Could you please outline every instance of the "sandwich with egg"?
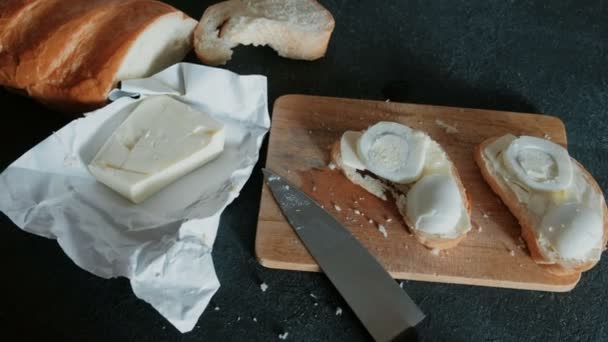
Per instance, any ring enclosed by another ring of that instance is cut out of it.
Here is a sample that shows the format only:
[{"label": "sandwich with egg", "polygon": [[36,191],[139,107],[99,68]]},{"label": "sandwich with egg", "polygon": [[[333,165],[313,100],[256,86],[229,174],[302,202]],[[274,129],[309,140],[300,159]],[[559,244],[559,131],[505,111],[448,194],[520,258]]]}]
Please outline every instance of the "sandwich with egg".
[{"label": "sandwich with egg", "polygon": [[548,140],[529,136],[516,136],[509,134],[503,136],[487,139],[478,146],[474,156],[484,178],[491,188],[502,200],[521,225],[521,234],[527,245],[533,260],[547,268],[549,272],[559,275],[567,275],[579,273],[591,269],[599,260],[602,252],[605,248],[608,228],[608,211],[601,189],[591,175],[584,167],[571,157],[565,148]]},{"label": "sandwich with egg", "polygon": [[408,227],[417,240],[428,248],[439,249],[448,249],[457,245],[471,228],[471,206],[457,170],[443,148],[426,133],[395,122],[379,122],[364,131],[346,131],[332,147],[331,159],[348,179],[384,201],[395,200],[398,209]]}]

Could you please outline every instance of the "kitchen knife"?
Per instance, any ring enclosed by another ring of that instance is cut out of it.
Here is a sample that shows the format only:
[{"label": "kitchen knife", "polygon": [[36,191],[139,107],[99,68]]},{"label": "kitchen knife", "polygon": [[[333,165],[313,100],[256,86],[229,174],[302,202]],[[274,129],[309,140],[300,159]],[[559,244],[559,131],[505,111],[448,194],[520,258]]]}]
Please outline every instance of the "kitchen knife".
[{"label": "kitchen knife", "polygon": [[380,264],[355,237],[352,233],[308,196],[278,175],[267,169],[263,169],[268,186],[286,218],[320,267],[337,289],[375,340],[384,342],[405,339],[415,333],[414,328],[425,316],[412,300]]}]

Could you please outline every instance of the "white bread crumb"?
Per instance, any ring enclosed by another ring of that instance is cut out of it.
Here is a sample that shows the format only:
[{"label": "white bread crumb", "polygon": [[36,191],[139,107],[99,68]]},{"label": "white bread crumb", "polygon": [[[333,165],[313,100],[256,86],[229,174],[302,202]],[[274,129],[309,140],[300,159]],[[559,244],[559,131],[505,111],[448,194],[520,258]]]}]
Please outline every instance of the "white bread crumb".
[{"label": "white bread crumb", "polygon": [[437,119],[435,121],[436,125],[442,128],[449,134],[454,134],[459,132],[457,128],[446,123],[441,120]]},{"label": "white bread crumb", "polygon": [[315,294],[311,293],[310,292],[310,297],[315,298],[313,299],[318,299],[318,298]]},{"label": "white bread crumb", "polygon": [[257,318],[255,317],[254,316],[252,320],[255,322],[257,322]]},{"label": "white bread crumb", "polygon": [[278,337],[278,338],[282,340],[286,340],[289,334],[288,332],[284,332],[283,334],[279,334]]},{"label": "white bread crumb", "polygon": [[268,286],[267,284],[263,282],[263,283],[260,284],[260,288],[262,292],[266,292],[267,288],[268,290]]},{"label": "white bread crumb", "polygon": [[509,254],[512,256],[515,256],[515,251],[513,250],[509,250]]},{"label": "white bread crumb", "polygon": [[383,234],[385,239],[386,239],[388,235],[386,229],[383,225],[378,225],[378,230]]},{"label": "white bread crumb", "polygon": [[340,307],[337,307],[335,314],[337,316],[341,316],[343,311],[342,310]]},{"label": "white bread crumb", "polygon": [[331,170],[335,170],[337,167],[335,163],[332,162],[328,164],[329,169]]},{"label": "white bread crumb", "polygon": [[440,254],[440,250],[436,248],[433,248],[430,252],[431,254],[435,256],[439,256]]},{"label": "white bread crumb", "polygon": [[354,213],[357,215],[361,215],[361,212],[358,210],[354,210]]},{"label": "white bread crumb", "polygon": [[334,207],[336,211],[341,212],[342,208],[341,210],[341,207],[336,204],[334,204]]},{"label": "white bread crumb", "polygon": [[216,311],[220,311],[220,307],[219,306],[215,306],[214,310]]},{"label": "white bread crumb", "polygon": [[483,227],[482,226],[478,226],[478,230],[477,228],[478,232],[482,232],[483,231]]}]

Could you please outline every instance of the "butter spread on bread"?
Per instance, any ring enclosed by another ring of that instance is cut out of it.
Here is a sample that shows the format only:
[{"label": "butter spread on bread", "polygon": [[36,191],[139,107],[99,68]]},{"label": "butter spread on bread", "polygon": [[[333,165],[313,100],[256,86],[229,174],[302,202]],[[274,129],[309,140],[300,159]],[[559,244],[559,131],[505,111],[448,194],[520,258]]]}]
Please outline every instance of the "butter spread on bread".
[{"label": "butter spread on bread", "polygon": [[98,180],[135,203],[139,203],[186,174],[214,159],[223,151],[225,136],[223,125],[206,114],[168,96],[154,96],[143,100],[107,140],[89,165],[89,170]]},{"label": "butter spread on bread", "polygon": [[589,269],[597,263],[606,244],[608,222],[606,205],[601,190],[593,178],[580,164],[570,157],[566,149],[554,143],[540,138],[507,134],[501,137],[492,138],[485,141],[479,146],[475,154],[475,159],[482,172],[484,178],[518,220],[522,229],[522,236],[526,242],[532,257],[537,263],[545,265],[550,272],[560,275],[579,273]]},{"label": "butter spread on bread", "polygon": [[471,228],[470,207],[465,190],[455,167],[441,146],[425,133],[395,122],[379,122],[363,132],[347,131],[332,148],[332,160],[347,178],[381,199],[388,200],[391,196],[395,201],[400,213],[413,234],[422,244],[429,248],[444,249],[456,246]]},{"label": "butter spread on bread", "polygon": [[204,64],[217,65],[225,64],[232,56],[232,49],[239,45],[269,46],[278,52],[280,56],[293,59],[314,60],[324,56],[335,25],[334,19],[330,12],[315,0],[229,0],[211,6],[206,9],[194,33],[194,45],[197,56]]}]

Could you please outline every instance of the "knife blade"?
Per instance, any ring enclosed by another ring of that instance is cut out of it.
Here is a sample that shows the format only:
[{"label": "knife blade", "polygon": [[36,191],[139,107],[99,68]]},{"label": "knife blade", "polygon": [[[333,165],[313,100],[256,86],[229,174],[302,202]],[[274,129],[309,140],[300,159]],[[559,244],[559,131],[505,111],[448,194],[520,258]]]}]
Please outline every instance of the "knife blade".
[{"label": "knife blade", "polygon": [[267,169],[263,169],[267,184],[284,215],[312,256],[376,341],[392,341],[403,336],[405,332],[411,333],[413,328],[426,317],[414,302],[379,263],[357,239],[352,233],[307,195],[277,174]]}]

